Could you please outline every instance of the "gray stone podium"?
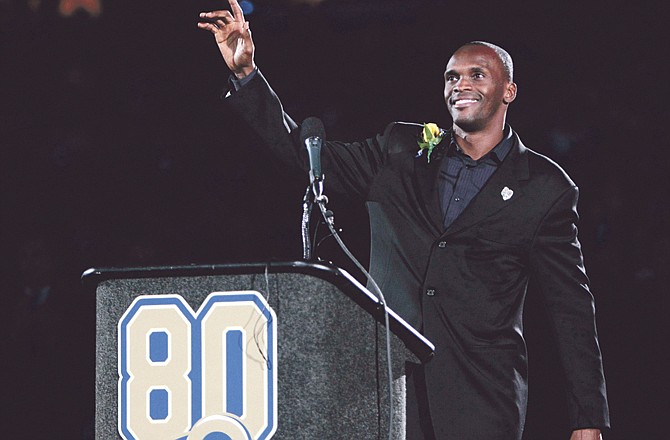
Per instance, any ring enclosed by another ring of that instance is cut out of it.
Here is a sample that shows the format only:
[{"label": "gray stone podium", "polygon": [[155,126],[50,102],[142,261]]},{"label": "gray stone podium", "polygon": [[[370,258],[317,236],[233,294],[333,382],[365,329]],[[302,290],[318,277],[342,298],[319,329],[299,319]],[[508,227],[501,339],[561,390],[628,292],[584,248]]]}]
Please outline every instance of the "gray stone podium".
[{"label": "gray stone podium", "polygon": [[[189,307],[179,306],[178,295],[194,311],[220,297],[210,298],[213,292],[256,292],[256,309],[262,314],[266,303],[273,315],[261,330],[272,343],[240,331],[249,340],[244,353],[260,354],[268,378],[275,374],[276,385],[270,391],[274,407],[258,416],[275,426],[257,434],[242,426],[245,421],[208,419],[209,426],[224,423],[240,425],[237,433],[211,432],[207,435],[194,431],[170,437],[176,439],[231,440],[257,438],[290,439],[387,439],[389,430],[389,395],[392,399],[392,439],[405,439],[405,360],[427,362],[433,354],[433,345],[391,311],[389,315],[391,332],[391,388],[389,384],[384,313],[376,297],[345,271],[328,264],[297,262],[224,265],[203,265],[116,269],[90,269],[83,274],[84,282],[95,289],[97,308],[96,341],[96,439],[144,438],[128,429],[127,415],[121,418],[120,396],[135,396],[138,378],[126,373],[130,370],[159,372],[143,381],[162,383],[160,366],[179,361],[177,353],[190,353],[176,346],[180,331],[156,324],[144,339],[135,339],[132,344],[149,347],[144,358],[137,354],[127,335],[141,305],[159,297],[176,304],[160,307],[185,310]],[[135,400],[123,398],[123,407],[132,400],[136,412],[145,402],[149,429],[175,420],[187,403],[178,400],[178,387],[147,386]],[[189,375],[169,380],[189,386],[188,415],[205,412],[205,395],[209,389],[197,390],[196,384],[211,376],[221,361],[208,366],[206,358],[219,359],[205,352],[204,343],[198,355],[189,360]],[[225,367],[229,378],[236,367],[242,372],[238,390],[233,379],[227,379],[228,394],[255,392],[245,369],[253,361],[228,357]],[[206,321],[194,314],[188,331],[204,340],[205,331],[198,328]],[[136,366],[138,357],[149,365],[160,365],[143,370]],[[218,338],[211,350],[217,350]]]}]

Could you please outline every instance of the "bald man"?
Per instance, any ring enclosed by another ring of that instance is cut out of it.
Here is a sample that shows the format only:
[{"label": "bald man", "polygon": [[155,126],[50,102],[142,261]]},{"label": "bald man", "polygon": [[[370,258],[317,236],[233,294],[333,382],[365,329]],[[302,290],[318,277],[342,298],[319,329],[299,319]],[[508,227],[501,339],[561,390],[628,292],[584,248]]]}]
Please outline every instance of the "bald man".
[{"label": "bald man", "polygon": [[[578,188],[556,163],[524,146],[516,132],[506,122],[507,109],[517,96],[510,54],[494,44],[477,41],[463,45],[449,58],[445,73],[444,99],[453,121],[451,129],[433,132],[441,139],[430,150],[418,147],[417,140],[425,128],[418,124],[392,123],[379,135],[356,143],[327,142],[322,149],[323,170],[328,177],[328,189],[362,197],[366,201],[371,227],[371,271],[391,307],[435,344],[435,357],[425,365],[407,364],[407,439],[502,440],[521,439],[526,414],[527,392],[527,360],[522,328],[522,312],[528,283],[531,278],[539,285],[550,316],[567,381],[571,440],[600,440],[600,429],[610,426],[602,364],[595,323],[593,300],[576,232]],[[283,160],[308,170],[307,151],[295,140],[298,129],[254,63],[254,45],[249,27],[236,0],[228,0],[232,9],[202,13],[199,27],[212,33],[224,60],[232,72],[231,91],[226,100]]]}]

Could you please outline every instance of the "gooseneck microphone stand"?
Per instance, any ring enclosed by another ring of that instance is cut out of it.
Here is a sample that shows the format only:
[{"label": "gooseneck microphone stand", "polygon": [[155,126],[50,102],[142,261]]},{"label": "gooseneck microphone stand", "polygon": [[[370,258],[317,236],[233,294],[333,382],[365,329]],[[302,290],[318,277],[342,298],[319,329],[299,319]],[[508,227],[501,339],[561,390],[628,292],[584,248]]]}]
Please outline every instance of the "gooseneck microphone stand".
[{"label": "gooseneck microphone stand", "polygon": [[384,312],[384,317],[386,329],[386,343],[389,395],[389,424],[388,439],[391,440],[392,436],[393,416],[393,380],[391,354],[391,341],[388,308],[384,297],[378,285],[368,272],[349,250],[340,237],[334,225],[334,213],[327,208],[328,198],[323,192],[323,185],[325,176],[314,176],[310,170],[311,183],[307,186],[303,200],[302,206],[303,208],[301,225],[303,246],[303,258],[308,261],[314,259],[312,247],[310,240],[310,219],[314,204],[316,203],[328,228],[340,247],[348,257],[365,276],[369,282],[368,284],[379,299],[380,307]]},{"label": "gooseneck microphone stand", "polygon": [[311,185],[307,187],[303,200],[302,206],[303,208],[301,224],[301,230],[303,249],[303,259],[307,261],[312,260],[312,249],[310,239],[310,218],[313,205],[313,201],[310,196],[311,192]]},{"label": "gooseneck microphone stand", "polygon": [[311,213],[313,208],[314,202],[325,205],[328,201],[327,197],[323,194],[323,184],[325,176],[321,175],[314,175],[310,169],[310,177],[311,183],[307,186],[303,200],[302,206],[303,208],[301,227],[303,247],[303,259],[309,261],[314,259],[312,244],[310,241],[310,221]]}]

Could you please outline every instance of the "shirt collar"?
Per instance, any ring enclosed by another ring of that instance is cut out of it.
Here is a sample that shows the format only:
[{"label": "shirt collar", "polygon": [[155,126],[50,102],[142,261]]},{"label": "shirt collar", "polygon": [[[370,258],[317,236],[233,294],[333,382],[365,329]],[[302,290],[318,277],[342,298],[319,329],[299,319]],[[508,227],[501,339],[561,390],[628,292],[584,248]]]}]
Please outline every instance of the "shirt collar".
[{"label": "shirt collar", "polygon": [[[503,135],[503,139],[488,153],[476,162],[485,161],[492,161],[497,165],[501,163],[510,151],[513,144],[513,139],[511,127],[507,124],[505,124]],[[450,156],[460,155],[466,157],[471,160],[461,149],[456,142],[452,131],[450,144],[447,150],[447,155]]]}]

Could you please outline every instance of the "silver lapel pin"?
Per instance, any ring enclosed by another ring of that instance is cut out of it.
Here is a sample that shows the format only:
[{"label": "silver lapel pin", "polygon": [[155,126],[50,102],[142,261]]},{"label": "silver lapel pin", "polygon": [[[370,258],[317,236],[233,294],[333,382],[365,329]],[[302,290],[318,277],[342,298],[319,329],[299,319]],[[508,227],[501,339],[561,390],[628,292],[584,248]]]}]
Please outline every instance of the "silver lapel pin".
[{"label": "silver lapel pin", "polygon": [[506,186],[502,189],[501,193],[502,199],[505,201],[509,200],[513,195],[514,193],[515,192]]}]

